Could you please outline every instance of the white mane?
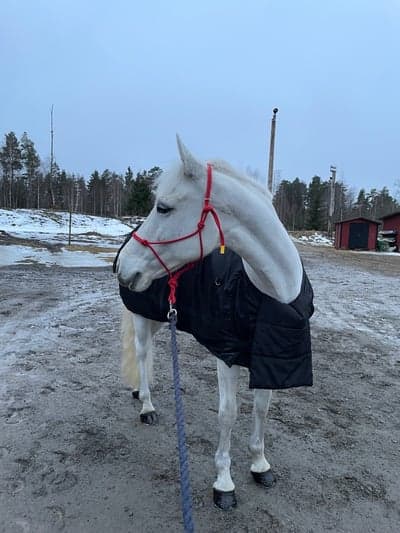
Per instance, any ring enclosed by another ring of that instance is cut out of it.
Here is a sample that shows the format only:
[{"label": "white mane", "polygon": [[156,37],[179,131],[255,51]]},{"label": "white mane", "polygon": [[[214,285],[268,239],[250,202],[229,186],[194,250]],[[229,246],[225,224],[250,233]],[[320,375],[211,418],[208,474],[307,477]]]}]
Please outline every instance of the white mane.
[{"label": "white mane", "polygon": [[208,161],[212,164],[214,170],[223,174],[237,179],[253,186],[260,192],[268,197],[272,199],[270,191],[263,186],[253,178],[250,176],[237,170],[224,160],[220,159],[212,159]]},{"label": "white mane", "polygon": [[[207,161],[212,164],[212,165],[215,172],[237,179],[241,182],[256,188],[258,193],[265,195],[268,199],[272,200],[272,195],[268,189],[252,177],[239,171],[223,159],[212,158]],[[177,163],[160,174],[154,182],[153,189],[156,194],[158,193],[162,194],[161,188],[163,184],[169,183],[169,187],[172,185],[171,181],[175,178],[176,183],[180,180],[182,172],[182,167],[181,163]]]}]

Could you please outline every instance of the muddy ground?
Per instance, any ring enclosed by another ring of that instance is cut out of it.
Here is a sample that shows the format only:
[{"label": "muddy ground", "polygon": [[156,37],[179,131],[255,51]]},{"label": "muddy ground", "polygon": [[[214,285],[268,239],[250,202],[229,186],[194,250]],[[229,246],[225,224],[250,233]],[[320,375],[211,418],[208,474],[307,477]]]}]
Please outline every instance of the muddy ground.
[{"label": "muddy ground", "polygon": [[[25,265],[0,269],[0,531],[6,533],[83,532],[88,533],[169,532],[182,530],[168,329],[163,328],[156,340],[156,381],[152,395],[161,419],[157,427],[142,426],[138,416],[139,407],[119,378],[119,320],[121,307],[111,269],[67,269]],[[299,246],[316,294],[316,314],[312,321],[315,377],[315,387],[275,392],[266,433],[267,456],[277,476],[277,484],[267,492],[254,485],[249,474],[250,461],[247,446],[250,429],[252,396],[243,370],[240,395],[240,415],[232,438],[233,476],[237,487],[238,509],[225,513],[212,506],[213,456],[217,442],[217,398],[215,360],[188,335],[179,334],[196,531],[203,532],[398,532],[400,521],[400,381],[399,258],[337,252],[323,248]]]}]

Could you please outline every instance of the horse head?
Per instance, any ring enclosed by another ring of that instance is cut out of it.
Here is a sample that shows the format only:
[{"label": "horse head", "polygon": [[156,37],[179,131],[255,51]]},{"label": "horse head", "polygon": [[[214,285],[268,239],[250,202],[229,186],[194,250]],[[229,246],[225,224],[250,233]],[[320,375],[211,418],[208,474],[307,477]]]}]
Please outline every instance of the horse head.
[{"label": "horse head", "polygon": [[[207,180],[207,166],[194,157],[177,136],[177,142],[181,163],[161,175],[157,184],[155,202],[151,212],[141,226],[136,238],[131,238],[121,250],[116,266],[119,283],[135,291],[145,291],[154,280],[173,272],[185,265],[210,253],[218,246],[218,231],[216,231],[212,217],[205,217],[203,224],[201,218],[204,211],[204,198]],[[203,226],[199,237],[199,224]],[[184,236],[188,237],[180,240]]]}]

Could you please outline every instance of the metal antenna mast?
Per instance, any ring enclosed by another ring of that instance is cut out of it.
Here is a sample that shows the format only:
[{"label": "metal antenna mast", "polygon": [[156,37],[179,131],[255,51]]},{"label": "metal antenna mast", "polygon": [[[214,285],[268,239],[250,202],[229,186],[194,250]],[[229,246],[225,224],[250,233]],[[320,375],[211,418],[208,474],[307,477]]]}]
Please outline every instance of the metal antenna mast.
[{"label": "metal antenna mast", "polygon": [[53,106],[52,104],[50,113],[51,123],[51,143],[50,162],[50,177],[53,178],[54,155],[54,139],[53,120],[53,114],[54,104]]}]

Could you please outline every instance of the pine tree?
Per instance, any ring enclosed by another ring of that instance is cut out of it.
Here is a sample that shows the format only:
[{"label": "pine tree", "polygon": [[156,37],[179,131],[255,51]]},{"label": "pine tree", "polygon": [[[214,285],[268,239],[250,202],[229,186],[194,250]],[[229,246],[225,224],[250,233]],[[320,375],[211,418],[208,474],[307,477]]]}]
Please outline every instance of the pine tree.
[{"label": "pine tree", "polygon": [[147,216],[152,207],[153,201],[153,197],[151,184],[153,178],[149,177],[146,171],[141,172],[143,173],[138,173],[132,185],[131,195],[129,196],[127,208],[131,215],[142,216]]},{"label": "pine tree", "polygon": [[12,131],[5,135],[5,145],[0,150],[0,163],[3,169],[3,178],[7,184],[8,192],[5,206],[10,208],[17,207],[15,195],[16,190],[15,183],[15,178],[19,170],[22,170],[22,157],[20,145],[15,133]]},{"label": "pine tree", "polygon": [[368,196],[371,207],[371,211],[373,218],[379,219],[379,218],[397,210],[400,207],[396,200],[391,196],[387,187],[383,187],[382,190],[378,191],[372,188]]},{"label": "pine tree", "polygon": [[281,181],[275,194],[274,199],[274,205],[282,222],[288,230],[297,230],[304,229],[305,219],[307,188],[306,184],[296,177],[292,182],[285,180]]},{"label": "pine tree", "polygon": [[76,191],[75,199],[74,212],[85,213],[89,212],[88,205],[88,191],[86,185],[85,179],[81,176],[77,176],[75,180],[75,193]]},{"label": "pine tree", "polygon": [[111,210],[111,216],[116,217],[121,216],[122,212],[122,198],[123,194],[124,182],[123,177],[113,171],[111,174],[109,189],[110,187],[109,193],[111,196],[111,200],[110,204]]},{"label": "pine tree", "polygon": [[323,212],[324,206],[324,186],[319,176],[314,176],[308,188],[307,197],[307,207],[306,228],[312,230],[320,230],[324,229],[324,216]]},{"label": "pine tree", "polygon": [[60,173],[60,169],[57,163],[53,162],[52,168],[48,169],[48,171],[44,177],[44,194],[45,200],[44,204],[46,208],[55,209],[57,208],[57,199],[56,195]]},{"label": "pine tree", "polygon": [[134,180],[134,177],[133,172],[130,166],[128,166],[127,170],[124,176],[124,185],[126,192],[130,192],[130,188]]},{"label": "pine tree", "polygon": [[339,181],[335,183],[334,195],[335,195],[333,218],[333,223],[337,222],[341,220],[349,214],[351,210],[352,201],[352,197],[347,188],[342,182]]},{"label": "pine tree", "polygon": [[134,181],[134,177],[133,172],[130,166],[128,166],[127,170],[124,176],[123,191],[122,210],[122,214],[127,216],[128,212],[128,205],[130,197],[132,193],[132,188]]},{"label": "pine tree", "polygon": [[28,207],[35,205],[38,209],[40,205],[40,175],[39,171],[40,165],[40,159],[36,151],[33,141],[28,136],[25,131],[21,138],[21,151],[24,170],[23,176],[24,176],[27,192],[27,199],[29,203]]},{"label": "pine tree", "polygon": [[89,211],[92,215],[96,215],[99,211],[99,202],[98,202],[100,182],[100,174],[96,169],[91,175],[88,184],[89,206]]},{"label": "pine tree", "polygon": [[152,189],[154,186],[155,181],[162,173],[163,172],[161,168],[157,166],[155,166],[150,169],[150,170],[147,171],[147,178],[150,180],[149,183]]},{"label": "pine tree", "polygon": [[102,173],[100,177],[99,188],[99,206],[100,210],[98,214],[101,216],[105,216],[110,215],[112,210],[111,205],[111,196],[110,192],[112,175],[111,171],[109,169],[105,169]]},{"label": "pine tree", "polygon": [[291,185],[292,211],[291,209],[292,224],[293,230],[299,230],[304,228],[305,224],[306,203],[307,191],[307,187],[305,183],[296,178]]},{"label": "pine tree", "polygon": [[359,192],[356,203],[355,203],[354,207],[356,216],[369,216],[370,212],[370,206],[366,197],[365,189],[361,188]]},{"label": "pine tree", "polygon": [[289,228],[289,224],[290,222],[289,217],[289,213],[290,205],[289,207],[290,197],[290,191],[289,193],[290,186],[290,182],[287,180],[282,180],[279,184],[274,196],[273,201],[276,210],[279,217],[281,221],[288,230]]}]

